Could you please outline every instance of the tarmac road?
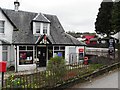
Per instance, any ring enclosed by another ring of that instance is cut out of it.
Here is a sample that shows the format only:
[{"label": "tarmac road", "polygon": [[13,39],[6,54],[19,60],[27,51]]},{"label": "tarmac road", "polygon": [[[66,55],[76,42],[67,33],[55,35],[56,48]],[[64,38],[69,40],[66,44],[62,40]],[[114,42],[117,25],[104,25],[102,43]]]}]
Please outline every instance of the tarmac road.
[{"label": "tarmac road", "polygon": [[73,88],[118,88],[119,87],[120,89],[120,84],[119,86],[120,83],[118,83],[118,80],[120,81],[120,77],[119,78],[117,77],[120,76],[120,73],[120,71],[113,71],[109,73],[98,77],[91,80],[91,81],[83,83],[78,84],[72,87]]}]

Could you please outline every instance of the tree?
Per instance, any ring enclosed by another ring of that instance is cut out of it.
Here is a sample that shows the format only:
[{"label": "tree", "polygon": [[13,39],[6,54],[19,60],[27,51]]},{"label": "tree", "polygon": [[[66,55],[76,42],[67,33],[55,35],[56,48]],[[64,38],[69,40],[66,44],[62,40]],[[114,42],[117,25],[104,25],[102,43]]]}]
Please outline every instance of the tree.
[{"label": "tree", "polygon": [[96,30],[95,31],[100,33],[98,34],[106,34],[108,37],[113,30],[112,27],[112,21],[111,23],[112,19],[111,21],[112,13],[113,1],[111,0],[103,0],[102,4],[101,2],[101,8],[100,6],[99,10],[96,20],[95,24],[95,28]]},{"label": "tree", "polygon": [[113,26],[112,24],[113,28],[112,26],[113,30],[115,30],[116,33],[120,31],[120,0],[115,0],[113,7],[112,15],[112,19],[113,23],[112,22]]}]

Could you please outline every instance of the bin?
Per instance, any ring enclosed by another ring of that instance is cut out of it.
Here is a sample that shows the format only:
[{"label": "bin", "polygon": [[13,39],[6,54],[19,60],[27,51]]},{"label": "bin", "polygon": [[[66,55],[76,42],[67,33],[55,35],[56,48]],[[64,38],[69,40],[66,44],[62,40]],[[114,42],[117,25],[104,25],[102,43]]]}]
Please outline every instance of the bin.
[{"label": "bin", "polygon": [[6,66],[7,62],[3,61],[1,62],[0,63],[0,72],[6,72]]}]

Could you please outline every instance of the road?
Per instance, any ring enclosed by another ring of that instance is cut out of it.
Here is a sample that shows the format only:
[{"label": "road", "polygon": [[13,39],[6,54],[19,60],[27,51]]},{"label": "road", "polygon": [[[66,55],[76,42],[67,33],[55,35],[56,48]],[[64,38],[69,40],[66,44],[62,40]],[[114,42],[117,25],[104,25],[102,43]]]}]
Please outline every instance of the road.
[{"label": "road", "polygon": [[91,81],[83,83],[84,84],[78,84],[72,87],[73,88],[118,88],[118,78],[120,81],[120,78],[117,77],[120,75],[120,71],[118,72],[119,71],[115,71],[113,72],[112,72],[108,74],[103,75],[93,79]]}]

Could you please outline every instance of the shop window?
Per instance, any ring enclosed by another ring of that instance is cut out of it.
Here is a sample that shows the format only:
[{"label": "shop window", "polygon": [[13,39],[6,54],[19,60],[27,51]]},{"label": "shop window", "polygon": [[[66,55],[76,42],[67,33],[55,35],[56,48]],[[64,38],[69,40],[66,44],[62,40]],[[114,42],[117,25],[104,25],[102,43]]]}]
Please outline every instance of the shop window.
[{"label": "shop window", "polygon": [[59,50],[59,46],[55,46],[54,49],[55,50]]},{"label": "shop window", "polygon": [[[24,64],[33,64],[33,52],[35,51],[33,50],[33,46],[21,46],[19,47],[19,65],[24,65]],[[23,50],[23,49],[25,49]],[[24,47],[24,48],[23,47]]]}]

